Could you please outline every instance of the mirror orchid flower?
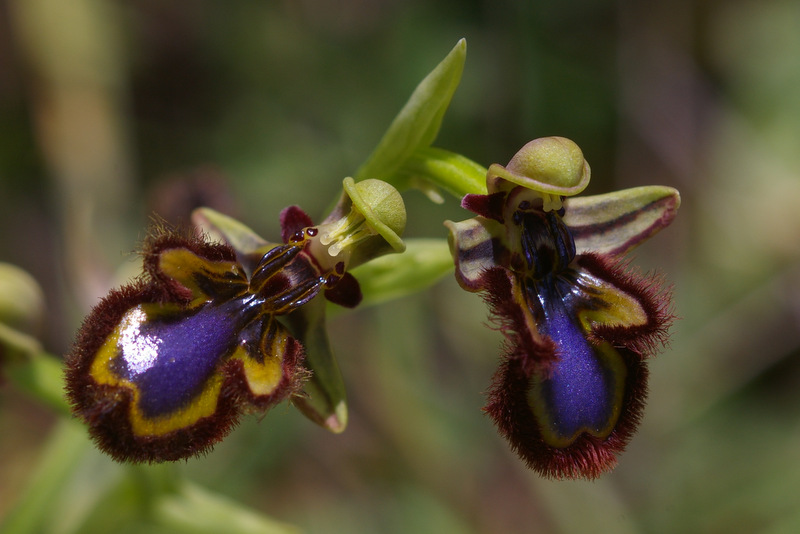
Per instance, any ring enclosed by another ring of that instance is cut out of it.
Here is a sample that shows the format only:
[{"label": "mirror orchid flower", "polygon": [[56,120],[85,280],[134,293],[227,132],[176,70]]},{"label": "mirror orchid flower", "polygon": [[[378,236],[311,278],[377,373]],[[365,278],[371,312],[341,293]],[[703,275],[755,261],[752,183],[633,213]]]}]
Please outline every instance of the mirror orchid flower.
[{"label": "mirror orchid flower", "polygon": [[528,466],[545,476],[555,478],[595,478],[616,465],[616,455],[624,449],[639,423],[645,402],[648,375],[646,361],[666,341],[672,317],[670,292],[656,275],[645,276],[630,267],[623,255],[672,222],[681,201],[677,191],[669,187],[649,186],[596,196],[572,198],[587,187],[591,171],[579,147],[567,138],[552,137],[533,140],[522,148],[505,167],[495,163],[487,169],[487,194],[467,194],[461,205],[478,216],[460,223],[447,222],[458,282],[464,290],[481,293],[489,307],[492,321],[505,336],[504,352],[488,393],[486,411],[510,445]]},{"label": "mirror orchid flower", "polygon": [[197,212],[194,220],[219,239],[160,228],[143,243],[144,274],[132,283],[111,291],[88,315],[65,362],[66,393],[76,415],[85,422],[98,447],[119,461],[150,462],[177,460],[204,453],[231,431],[242,413],[263,412],[283,400],[293,401],[313,420],[338,432],[346,425],[346,407],[335,360],[320,339],[327,340],[320,314],[306,312],[325,308],[320,297],[351,308],[362,299],[358,284],[347,269],[384,253],[403,250],[402,234],[405,224],[405,210],[400,195],[392,186],[377,180],[354,181],[348,177],[341,200],[330,217],[317,226],[299,207],[289,207],[281,215],[283,244],[269,243],[235,220],[207,209]]}]

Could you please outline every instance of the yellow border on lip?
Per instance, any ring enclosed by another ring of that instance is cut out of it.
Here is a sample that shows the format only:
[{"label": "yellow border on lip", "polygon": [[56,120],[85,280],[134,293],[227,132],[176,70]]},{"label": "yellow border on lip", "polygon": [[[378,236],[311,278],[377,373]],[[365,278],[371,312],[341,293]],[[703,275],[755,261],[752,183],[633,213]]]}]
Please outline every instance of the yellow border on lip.
[{"label": "yellow border on lip", "polygon": [[[126,328],[133,327],[145,305],[140,305],[133,308],[126,313],[98,351],[90,368],[90,375],[99,384],[123,388],[131,392],[132,396],[128,416],[133,433],[138,436],[161,436],[177,430],[188,428],[204,418],[212,416],[216,413],[224,377],[218,368],[206,382],[201,392],[183,407],[166,414],[155,417],[149,417],[143,413],[139,407],[141,391],[133,381],[122,378],[113,370],[112,365],[119,354],[119,344],[122,333]],[[271,353],[263,355],[263,361],[259,362],[240,345],[228,356],[220,356],[225,359],[238,359],[243,362],[246,382],[252,394],[259,397],[271,395],[279,386],[283,377],[282,358],[289,337],[288,332],[281,328],[278,336],[269,347]]]},{"label": "yellow border on lip", "polygon": [[117,326],[98,351],[90,368],[90,375],[99,384],[121,387],[130,391],[132,395],[128,417],[134,434],[140,436],[160,436],[179,429],[190,427],[202,418],[213,415],[217,409],[217,402],[221,389],[223,378],[219,373],[214,374],[205,385],[202,392],[185,407],[166,415],[150,419],[139,409],[140,391],[136,384],[126,379],[120,378],[111,367],[113,362],[119,354],[119,344],[122,331],[130,327],[137,319],[135,314],[142,311],[141,305],[128,311]]}]

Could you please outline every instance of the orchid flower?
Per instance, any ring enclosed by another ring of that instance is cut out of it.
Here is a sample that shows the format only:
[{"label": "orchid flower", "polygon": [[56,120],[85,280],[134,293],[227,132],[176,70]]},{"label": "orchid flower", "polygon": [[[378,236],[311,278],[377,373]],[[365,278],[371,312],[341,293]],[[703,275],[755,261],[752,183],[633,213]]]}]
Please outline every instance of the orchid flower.
[{"label": "orchid flower", "polygon": [[362,296],[357,282],[347,269],[381,254],[405,249],[400,236],[405,226],[405,210],[400,195],[392,186],[377,180],[354,181],[350,178],[344,180],[344,193],[335,211],[318,226],[298,207],[289,207],[280,215],[284,244],[268,243],[240,223],[206,209],[194,218],[227,241],[218,243],[202,237],[159,228],[143,246],[144,275],[132,283],[112,291],[88,315],[66,360],[66,392],[75,414],[87,423],[97,446],[119,461],[152,462],[176,460],[203,453],[230,432],[243,412],[262,412],[285,399],[296,402],[307,416],[337,432],[346,425],[346,407],[338,369],[327,346],[322,317],[303,308],[319,309],[320,295],[349,308],[358,304]]},{"label": "orchid flower", "polygon": [[647,390],[646,360],[666,341],[672,316],[670,291],[664,288],[659,276],[645,276],[630,267],[622,255],[672,222],[681,200],[674,188],[653,186],[582,198],[571,198],[584,190],[590,180],[590,168],[578,146],[567,138],[551,137],[534,140],[524,146],[505,167],[494,163],[487,171],[487,194],[467,194],[461,205],[479,216],[459,223],[447,222],[458,284],[467,291],[483,293],[494,323],[506,336],[504,351],[484,408],[515,451],[533,470],[552,478],[594,478],[615,466],[616,456],[629,441],[641,417]]}]

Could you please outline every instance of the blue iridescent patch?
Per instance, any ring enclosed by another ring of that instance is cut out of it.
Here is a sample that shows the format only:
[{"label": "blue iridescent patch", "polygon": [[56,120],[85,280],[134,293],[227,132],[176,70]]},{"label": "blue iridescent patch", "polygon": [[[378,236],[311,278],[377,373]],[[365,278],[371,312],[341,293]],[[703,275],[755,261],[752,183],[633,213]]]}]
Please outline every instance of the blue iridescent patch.
[{"label": "blue iridescent patch", "polygon": [[120,371],[119,377],[133,383],[140,393],[138,405],[146,417],[151,418],[166,415],[184,407],[200,394],[204,386],[223,358],[229,356],[241,341],[237,334],[254,316],[258,309],[250,307],[249,314],[245,314],[244,299],[240,298],[216,305],[208,303],[193,313],[183,313],[177,317],[161,314],[150,314],[139,306],[127,318],[127,327],[121,331],[118,343],[118,355],[112,363],[114,369]]},{"label": "blue iridescent patch", "polygon": [[589,334],[580,322],[578,310],[582,300],[576,294],[574,285],[565,279],[554,276],[549,276],[529,289],[529,299],[536,299],[541,307],[542,319],[538,322],[539,332],[554,342],[557,358],[549,368],[545,379],[537,377],[533,380],[529,394],[531,408],[539,421],[544,440],[553,446],[562,447],[569,445],[583,432],[599,437],[606,437],[613,429],[619,416],[624,392],[626,368],[619,354],[607,343],[592,343],[588,340]]}]

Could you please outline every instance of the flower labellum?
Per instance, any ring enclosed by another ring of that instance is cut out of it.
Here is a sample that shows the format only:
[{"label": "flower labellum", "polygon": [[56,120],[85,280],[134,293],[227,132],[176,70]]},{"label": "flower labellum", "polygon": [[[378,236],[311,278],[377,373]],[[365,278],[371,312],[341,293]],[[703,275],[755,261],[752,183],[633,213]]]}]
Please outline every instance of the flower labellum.
[{"label": "flower labellum", "polygon": [[645,401],[647,377],[645,361],[665,341],[671,319],[670,296],[657,277],[644,277],[627,266],[621,255],[671,222],[681,201],[677,191],[668,187],[644,187],[579,200],[568,198],[581,192],[589,182],[590,170],[578,146],[567,138],[551,137],[531,141],[516,154],[506,167],[496,164],[488,167],[486,195],[465,195],[461,205],[479,216],[459,223],[447,222],[458,282],[465,290],[483,293],[494,321],[506,337],[505,350],[484,408],[517,453],[533,470],[552,478],[595,478],[616,465],[616,454],[624,449],[639,422]]}]

